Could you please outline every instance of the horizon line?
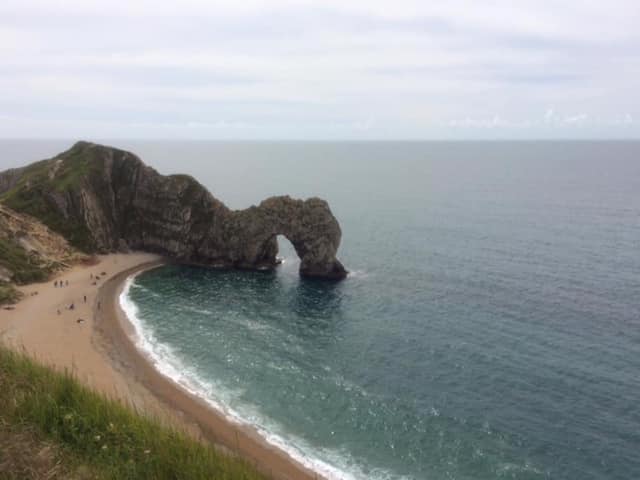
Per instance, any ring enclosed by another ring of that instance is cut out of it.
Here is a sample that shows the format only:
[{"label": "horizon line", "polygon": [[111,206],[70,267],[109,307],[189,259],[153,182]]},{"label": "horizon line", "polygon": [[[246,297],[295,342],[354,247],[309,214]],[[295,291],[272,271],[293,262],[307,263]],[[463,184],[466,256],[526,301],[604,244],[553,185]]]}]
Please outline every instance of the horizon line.
[{"label": "horizon line", "polygon": [[267,139],[257,138],[169,138],[147,137],[96,137],[92,139],[86,137],[0,137],[0,141],[68,141],[73,142],[86,141],[92,143],[107,141],[142,141],[169,142],[204,142],[237,143],[243,142],[250,143],[291,143],[295,142],[302,143],[395,143],[399,142],[414,143],[420,143],[491,142],[621,142],[640,142],[640,137],[607,137],[585,138],[580,137],[548,138],[544,137],[538,138],[461,138],[457,139],[445,138],[396,138],[382,139],[360,138],[292,138],[288,139],[284,138]]}]

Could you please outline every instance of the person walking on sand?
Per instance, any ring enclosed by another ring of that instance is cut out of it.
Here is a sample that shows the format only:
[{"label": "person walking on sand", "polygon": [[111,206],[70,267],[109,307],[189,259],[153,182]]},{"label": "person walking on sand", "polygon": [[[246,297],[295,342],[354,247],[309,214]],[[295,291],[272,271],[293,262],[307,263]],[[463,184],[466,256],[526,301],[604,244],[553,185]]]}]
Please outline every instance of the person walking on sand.
[{"label": "person walking on sand", "polygon": [[54,288],[57,288],[58,284],[58,283],[57,279],[55,282],[54,280]]},{"label": "person walking on sand", "polygon": [[88,302],[87,301],[87,298],[85,294],[84,296],[84,303]]},{"label": "person walking on sand", "polygon": [[97,310],[100,310],[101,304],[101,303],[99,300],[97,303]]}]

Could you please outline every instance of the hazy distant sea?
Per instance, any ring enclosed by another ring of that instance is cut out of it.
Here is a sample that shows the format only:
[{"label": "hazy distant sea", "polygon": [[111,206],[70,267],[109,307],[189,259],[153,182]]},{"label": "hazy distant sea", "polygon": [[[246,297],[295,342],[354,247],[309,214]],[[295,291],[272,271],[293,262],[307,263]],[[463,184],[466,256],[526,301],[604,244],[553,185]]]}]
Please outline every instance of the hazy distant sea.
[{"label": "hazy distant sea", "polygon": [[[629,480],[640,478],[640,142],[289,143],[127,142],[110,142],[131,149],[162,173],[191,173],[232,208],[244,208],[274,194],[325,197],[342,225],[343,241],[339,255],[352,275],[339,285],[305,281],[297,277],[297,257],[286,240],[280,241],[285,264],[274,274],[215,271],[167,266],[136,277],[122,300],[143,333],[159,367],[241,421],[256,424],[270,440],[335,478],[387,479],[504,479]],[[69,142],[1,141],[0,168],[48,157],[67,147]]]}]

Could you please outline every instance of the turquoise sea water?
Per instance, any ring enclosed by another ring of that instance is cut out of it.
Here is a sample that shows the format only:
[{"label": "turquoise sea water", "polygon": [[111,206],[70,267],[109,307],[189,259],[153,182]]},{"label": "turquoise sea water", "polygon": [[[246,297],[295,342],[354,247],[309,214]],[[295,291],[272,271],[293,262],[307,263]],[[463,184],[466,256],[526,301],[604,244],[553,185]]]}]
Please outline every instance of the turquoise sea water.
[{"label": "turquoise sea water", "polygon": [[339,256],[352,275],[337,285],[298,279],[297,259],[286,239],[281,239],[282,267],[275,273],[221,272],[189,267],[168,266],[144,273],[131,282],[124,304],[140,328],[160,368],[241,420],[257,425],[268,438],[334,478],[389,479],[499,479],[634,480],[640,475],[640,142],[425,143],[171,143],[130,142],[126,145],[165,174],[181,171],[192,174],[232,208],[244,208],[271,194],[326,197],[343,228],[343,241]]}]

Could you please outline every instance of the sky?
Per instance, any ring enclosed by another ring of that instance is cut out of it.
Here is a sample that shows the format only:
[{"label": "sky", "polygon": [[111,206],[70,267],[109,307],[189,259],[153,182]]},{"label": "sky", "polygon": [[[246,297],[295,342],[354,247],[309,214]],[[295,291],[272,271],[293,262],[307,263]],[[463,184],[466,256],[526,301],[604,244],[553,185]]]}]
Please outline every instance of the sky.
[{"label": "sky", "polygon": [[0,138],[98,138],[314,140],[613,138],[640,138],[640,0],[450,0],[443,2],[392,0],[271,0],[267,1],[159,0],[1,0],[0,5]]}]

